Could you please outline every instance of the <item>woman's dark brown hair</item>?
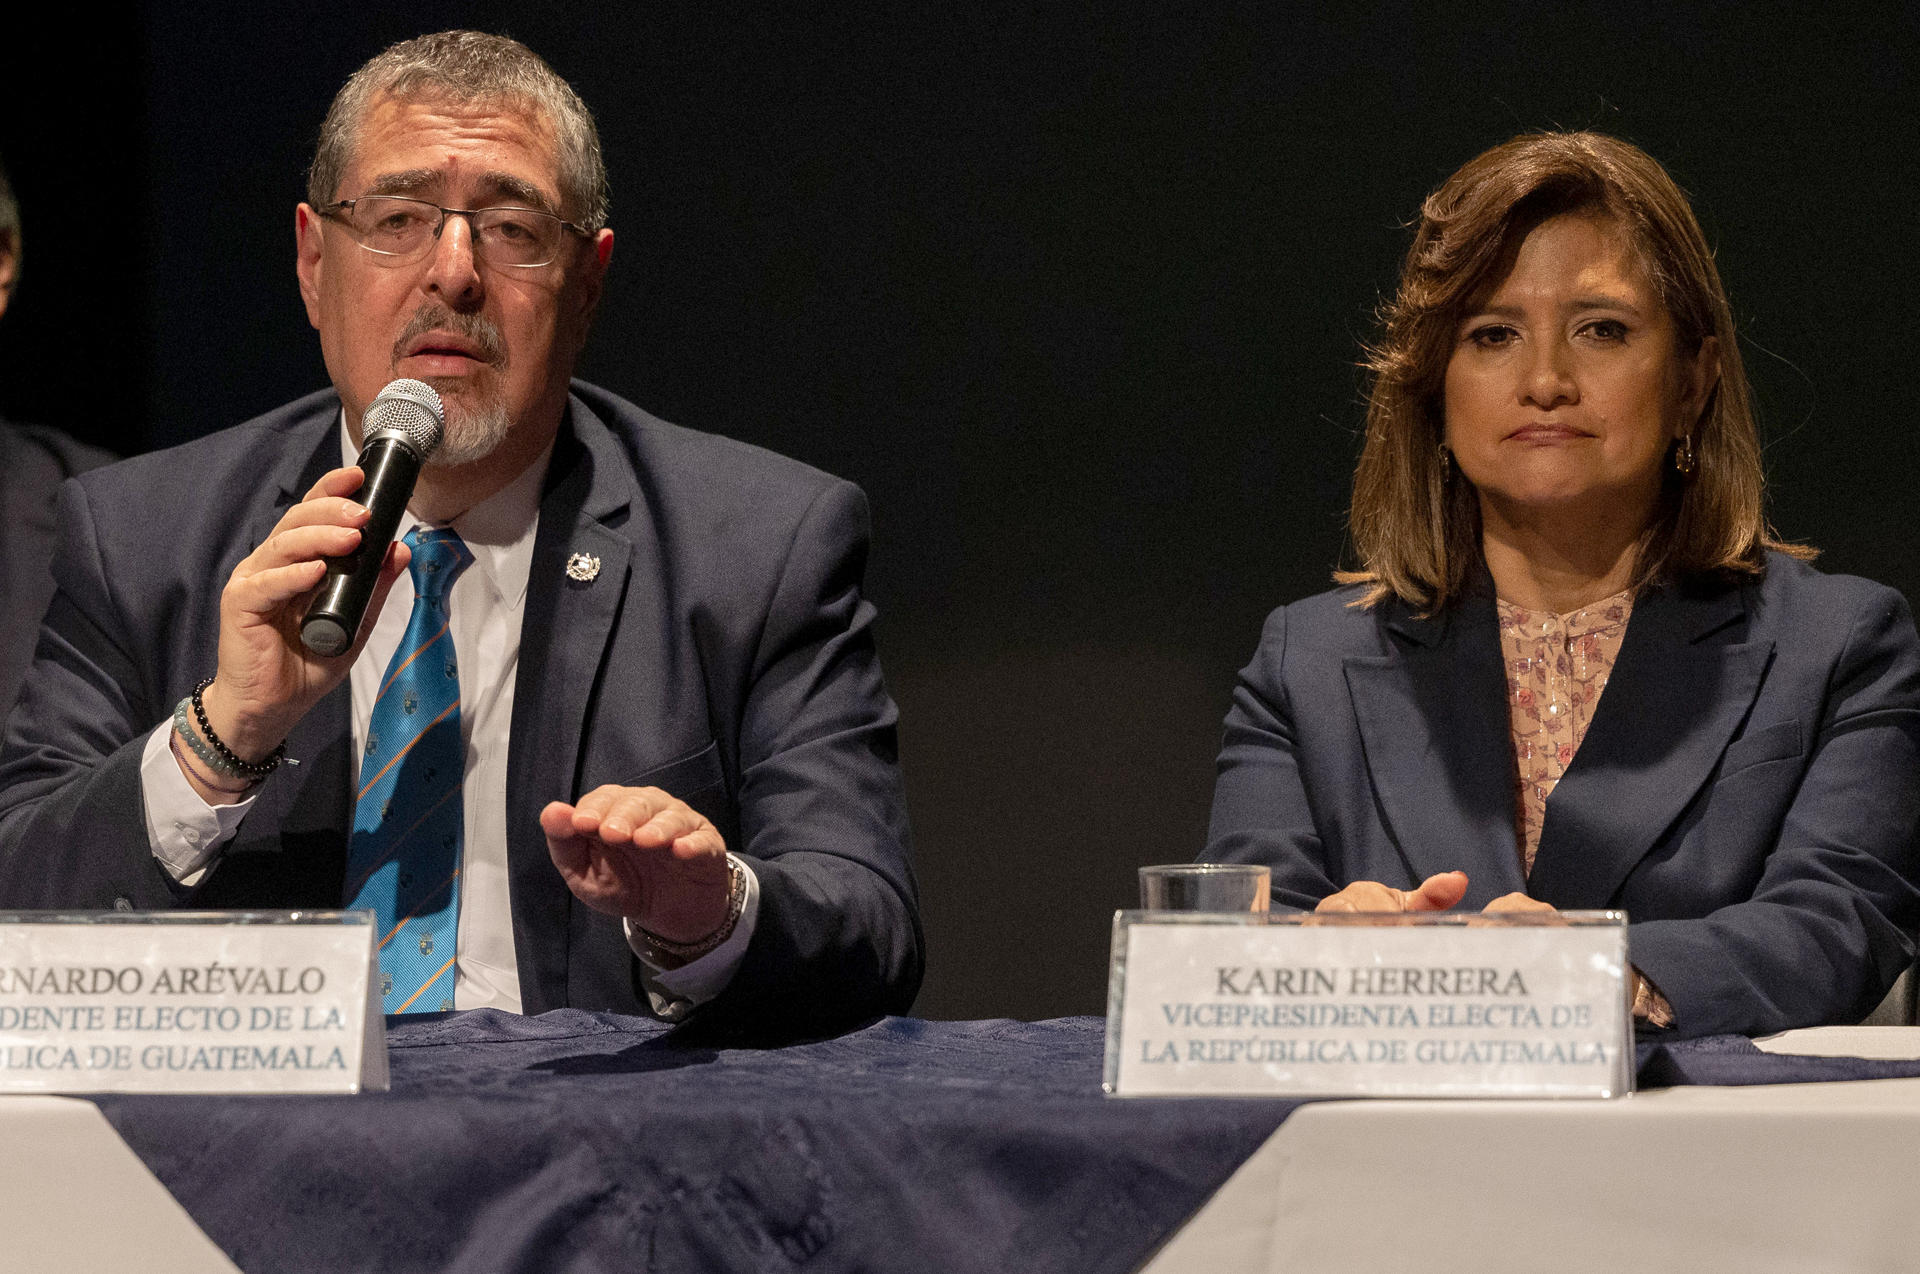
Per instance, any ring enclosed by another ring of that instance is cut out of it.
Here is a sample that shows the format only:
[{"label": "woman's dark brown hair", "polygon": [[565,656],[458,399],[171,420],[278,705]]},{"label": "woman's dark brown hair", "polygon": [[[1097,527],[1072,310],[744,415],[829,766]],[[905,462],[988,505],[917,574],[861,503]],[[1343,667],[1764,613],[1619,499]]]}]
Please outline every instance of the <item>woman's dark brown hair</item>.
[{"label": "woman's dark brown hair", "polygon": [[1765,520],[1760,446],[1728,301],[1710,250],[1686,197],[1658,162],[1632,144],[1592,132],[1548,132],[1517,137],[1468,161],[1426,199],[1395,297],[1383,309],[1381,336],[1367,358],[1372,380],[1364,444],[1355,474],[1348,526],[1360,569],[1336,574],[1340,582],[1369,584],[1363,606],[1396,597],[1423,613],[1437,612],[1459,597],[1481,562],[1479,503],[1474,487],[1442,462],[1442,389],[1460,321],[1506,277],[1527,234],[1550,217],[1573,212],[1601,216],[1620,227],[1673,321],[1681,352],[1695,353],[1709,336],[1717,341],[1721,377],[1691,434],[1695,471],[1685,479],[1669,465],[1660,504],[1639,550],[1633,584],[1759,575],[1769,547],[1808,558],[1814,551],[1777,542]]}]

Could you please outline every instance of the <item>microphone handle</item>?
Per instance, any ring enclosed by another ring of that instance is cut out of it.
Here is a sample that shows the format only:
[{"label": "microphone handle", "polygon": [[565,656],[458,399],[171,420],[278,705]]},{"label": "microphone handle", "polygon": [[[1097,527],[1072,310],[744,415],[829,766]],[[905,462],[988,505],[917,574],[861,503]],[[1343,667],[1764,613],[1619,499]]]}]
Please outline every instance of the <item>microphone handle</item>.
[{"label": "microphone handle", "polygon": [[381,565],[404,513],[421,468],[421,460],[412,450],[393,438],[378,438],[364,449],[357,462],[365,474],[365,482],[354,498],[371,512],[370,521],[363,527],[360,545],[348,554],[327,560],[327,574],[302,620],[301,643],[316,654],[329,657],[345,653],[351,647],[378,580]]}]

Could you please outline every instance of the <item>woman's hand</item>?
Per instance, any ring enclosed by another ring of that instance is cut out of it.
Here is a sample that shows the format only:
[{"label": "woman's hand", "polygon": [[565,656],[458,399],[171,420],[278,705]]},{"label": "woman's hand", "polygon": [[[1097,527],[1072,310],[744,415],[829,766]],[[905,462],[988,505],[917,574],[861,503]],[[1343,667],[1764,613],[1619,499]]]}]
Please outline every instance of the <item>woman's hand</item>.
[{"label": "woman's hand", "polygon": [[[1544,922],[1550,924],[1566,924],[1554,906],[1519,892],[1512,892],[1493,900],[1484,907],[1480,915],[1484,916],[1505,913],[1544,913]],[[1470,919],[1469,925],[1487,924],[1492,922]]]},{"label": "woman's hand", "polygon": [[1463,871],[1449,871],[1429,877],[1413,890],[1401,890],[1373,881],[1358,881],[1321,900],[1315,908],[1316,913],[1339,912],[1379,912],[1444,911],[1456,905],[1464,896],[1468,886],[1468,878]]},{"label": "woman's hand", "polygon": [[1557,909],[1552,905],[1518,892],[1513,892],[1495,899],[1487,904],[1482,913],[1509,912],[1537,912],[1556,913]]}]

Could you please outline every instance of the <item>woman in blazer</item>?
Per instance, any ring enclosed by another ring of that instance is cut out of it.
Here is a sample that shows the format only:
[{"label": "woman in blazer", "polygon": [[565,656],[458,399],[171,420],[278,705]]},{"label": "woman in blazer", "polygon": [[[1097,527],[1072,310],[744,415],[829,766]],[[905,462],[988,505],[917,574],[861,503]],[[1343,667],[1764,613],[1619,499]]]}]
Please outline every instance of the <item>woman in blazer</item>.
[{"label": "woman in blazer", "polygon": [[1349,524],[1361,569],[1339,575],[1344,587],[1274,611],[1228,713],[1205,860],[1269,863],[1276,904],[1325,910],[1620,908],[1628,913],[1637,1018],[1687,1034],[1761,1033],[1862,1017],[1911,961],[1920,904],[1920,649],[1906,604],[1892,589],[1810,568],[1811,550],[1777,542],[1765,522],[1759,445],[1729,306],[1703,235],[1681,191],[1644,151],[1596,133],[1550,133],[1518,137],[1470,161],[1428,198],[1379,342]]}]

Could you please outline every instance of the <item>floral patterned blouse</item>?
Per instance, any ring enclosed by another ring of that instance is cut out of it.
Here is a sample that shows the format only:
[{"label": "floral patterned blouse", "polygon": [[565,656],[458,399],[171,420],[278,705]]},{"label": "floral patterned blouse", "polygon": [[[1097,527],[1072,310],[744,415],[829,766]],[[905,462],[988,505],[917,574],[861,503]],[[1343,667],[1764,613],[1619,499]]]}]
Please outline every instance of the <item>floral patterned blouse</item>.
[{"label": "floral patterned blouse", "polygon": [[[1547,800],[1580,746],[1619,653],[1632,610],[1633,592],[1629,589],[1567,614],[1528,610],[1502,600],[1496,602],[1509,697],[1509,716],[1515,756],[1515,838],[1524,871],[1530,877],[1543,826]],[[1673,1024],[1673,1011],[1663,995],[1645,979],[1638,979],[1632,1012],[1660,1027]]]},{"label": "floral patterned blouse", "polygon": [[1632,590],[1627,590],[1567,614],[1527,610],[1500,599],[1496,605],[1509,694],[1509,712],[1516,762],[1516,838],[1524,871],[1530,876],[1544,821],[1547,799],[1571,763],[1589,725],[1621,647],[1632,608]]}]

